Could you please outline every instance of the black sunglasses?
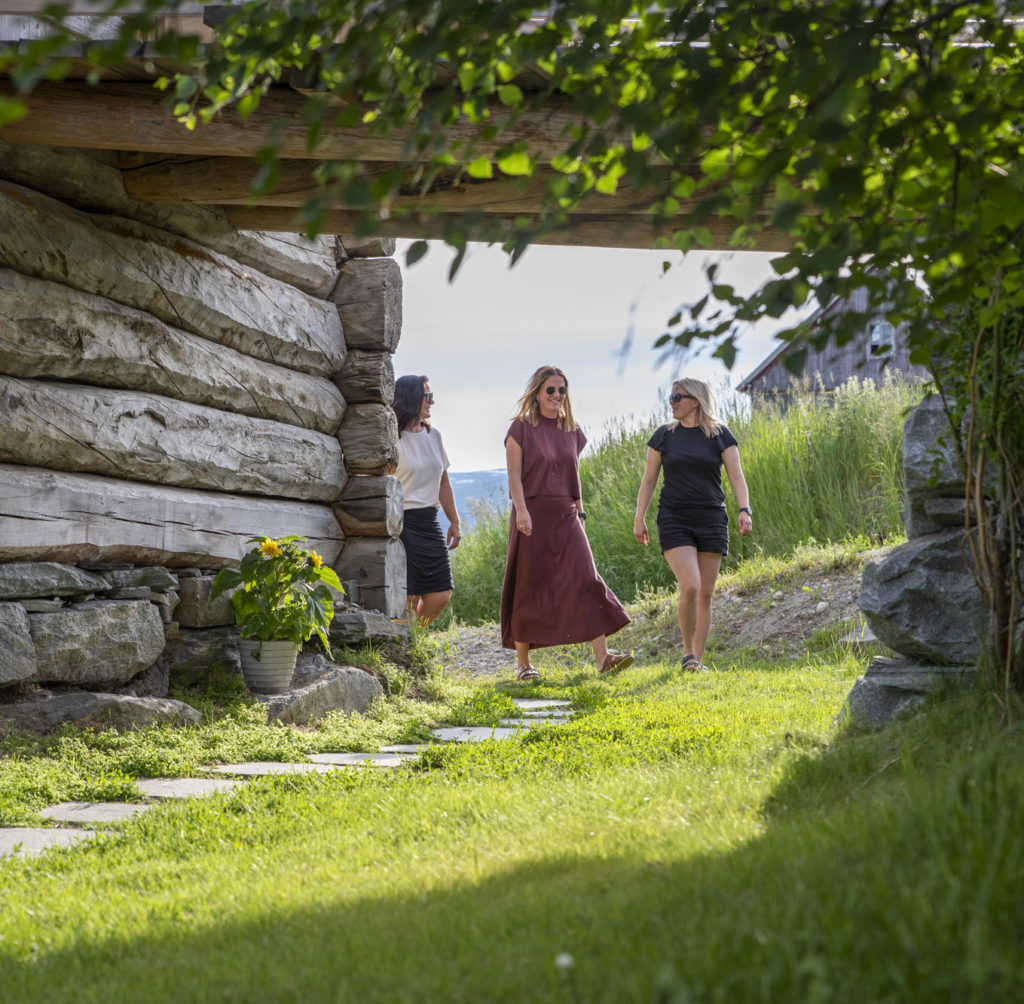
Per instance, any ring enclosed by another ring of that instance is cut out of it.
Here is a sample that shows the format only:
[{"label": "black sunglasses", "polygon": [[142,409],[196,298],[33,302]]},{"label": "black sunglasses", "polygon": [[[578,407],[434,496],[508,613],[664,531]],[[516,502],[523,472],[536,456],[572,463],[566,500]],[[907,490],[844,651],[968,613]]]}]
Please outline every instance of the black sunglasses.
[{"label": "black sunglasses", "polygon": [[545,388],[545,393],[549,396],[556,394],[563,396],[567,394],[567,386],[557,387],[549,386]]},{"label": "black sunglasses", "polygon": [[424,395],[424,399],[428,405],[432,405],[435,399],[433,392],[429,392]]},{"label": "black sunglasses", "polygon": [[684,399],[699,400],[694,396],[687,393],[681,393],[677,392],[670,395],[668,399],[670,403],[674,405]]}]

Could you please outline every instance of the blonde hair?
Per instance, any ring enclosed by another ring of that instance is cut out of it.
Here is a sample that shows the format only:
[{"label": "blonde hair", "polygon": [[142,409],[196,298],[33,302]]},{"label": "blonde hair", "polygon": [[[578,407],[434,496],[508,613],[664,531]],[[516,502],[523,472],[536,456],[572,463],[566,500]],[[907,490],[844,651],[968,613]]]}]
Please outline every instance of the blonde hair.
[{"label": "blonde hair", "polygon": [[706,436],[710,438],[718,434],[723,429],[723,424],[717,415],[717,400],[709,385],[703,381],[691,378],[678,378],[671,383],[673,390],[677,389],[691,395],[698,401],[698,424]]},{"label": "blonde hair", "polygon": [[552,376],[561,376],[566,382],[566,392],[562,400],[557,420],[559,429],[568,432],[576,431],[577,425],[572,413],[567,377],[560,368],[548,365],[538,368],[528,381],[526,390],[517,403],[513,420],[522,420],[534,427],[538,426],[541,415],[537,398],[545,382]]}]

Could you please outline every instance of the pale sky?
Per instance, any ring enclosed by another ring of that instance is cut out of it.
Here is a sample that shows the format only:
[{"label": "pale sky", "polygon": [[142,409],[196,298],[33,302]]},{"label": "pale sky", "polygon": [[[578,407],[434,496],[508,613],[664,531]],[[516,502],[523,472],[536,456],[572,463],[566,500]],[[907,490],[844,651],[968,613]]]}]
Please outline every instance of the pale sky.
[{"label": "pale sky", "polygon": [[[500,248],[473,243],[453,284],[446,280],[453,252],[441,242],[431,242],[431,252],[411,267],[404,266],[408,241],[400,241],[396,253],[404,278],[403,331],[394,359],[395,375],[427,374],[436,399],[431,420],[441,432],[455,473],[504,467],[504,438],[515,405],[530,375],[541,365],[556,365],[567,373],[575,416],[592,442],[600,438],[607,420],[631,415],[646,419],[658,406],[658,390],[667,391],[674,376],[684,374],[706,380],[717,390],[725,383],[732,387],[751,371],[776,347],[771,334],[782,326],[774,321],[768,330],[745,332],[738,341],[739,354],[732,372],[705,353],[680,366],[678,360],[655,368],[660,352],[651,346],[679,306],[704,296],[703,266],[708,256],[691,253],[684,262],[678,252],[542,246],[532,246],[512,269]],[[719,279],[750,290],[770,274],[768,253],[713,253],[723,263]],[[632,346],[624,361],[620,354],[631,330]],[[662,275],[662,261],[671,261],[674,267]]]}]

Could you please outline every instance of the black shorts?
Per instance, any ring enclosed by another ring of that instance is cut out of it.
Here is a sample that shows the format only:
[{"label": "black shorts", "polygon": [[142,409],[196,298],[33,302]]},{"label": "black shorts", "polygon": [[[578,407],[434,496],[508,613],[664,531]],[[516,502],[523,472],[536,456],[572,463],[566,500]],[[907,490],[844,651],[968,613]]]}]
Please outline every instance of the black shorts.
[{"label": "black shorts", "polygon": [[407,595],[420,596],[454,589],[449,553],[445,536],[441,529],[436,507],[404,510],[401,539],[406,551],[407,569]]},{"label": "black shorts", "polygon": [[659,544],[662,552],[685,546],[691,546],[701,553],[718,553],[728,555],[729,535],[728,511],[723,507],[692,508],[667,510],[659,507],[657,517]]}]

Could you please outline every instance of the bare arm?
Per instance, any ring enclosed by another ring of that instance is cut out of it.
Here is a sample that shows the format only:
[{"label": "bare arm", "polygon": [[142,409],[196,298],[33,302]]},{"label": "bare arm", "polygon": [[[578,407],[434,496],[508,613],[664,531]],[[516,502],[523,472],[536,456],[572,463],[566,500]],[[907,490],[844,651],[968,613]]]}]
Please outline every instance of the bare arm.
[{"label": "bare arm", "polygon": [[[731,488],[739,506],[744,507],[749,507],[749,497],[748,488],[742,470],[738,447],[732,445],[722,452],[722,459]],[[752,530],[752,516],[747,512],[739,512],[738,517],[738,528],[741,536],[747,536]]]},{"label": "bare arm", "polygon": [[460,518],[457,509],[453,491],[447,471],[443,471],[439,487],[439,502],[450,524],[447,533],[447,543],[449,550],[453,550],[459,545],[461,538]]},{"label": "bare arm", "polygon": [[649,544],[649,537],[645,522],[646,515],[656,487],[662,464],[662,456],[660,452],[648,447],[644,472],[638,494],[634,527],[634,535],[637,541],[645,545]]},{"label": "bare arm", "polygon": [[506,441],[506,457],[509,491],[516,510],[517,529],[528,537],[532,532],[532,521],[526,506],[522,482],[522,462],[523,458],[522,449],[518,442],[510,434]]}]

